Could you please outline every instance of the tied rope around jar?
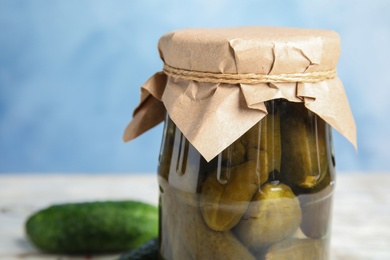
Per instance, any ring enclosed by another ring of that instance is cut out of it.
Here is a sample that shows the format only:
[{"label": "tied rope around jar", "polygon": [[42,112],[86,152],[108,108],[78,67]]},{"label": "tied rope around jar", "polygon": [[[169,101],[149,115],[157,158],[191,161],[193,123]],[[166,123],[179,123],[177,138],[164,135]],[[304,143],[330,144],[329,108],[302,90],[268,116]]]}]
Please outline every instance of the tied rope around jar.
[{"label": "tied rope around jar", "polygon": [[271,83],[291,82],[302,83],[313,83],[335,78],[337,75],[336,70],[321,71],[313,72],[299,73],[283,74],[271,75],[252,73],[242,73],[238,74],[226,73],[214,73],[208,72],[194,71],[176,68],[170,66],[164,63],[163,71],[166,75],[170,77],[196,81],[201,82],[215,83],[236,84],[248,84]]}]

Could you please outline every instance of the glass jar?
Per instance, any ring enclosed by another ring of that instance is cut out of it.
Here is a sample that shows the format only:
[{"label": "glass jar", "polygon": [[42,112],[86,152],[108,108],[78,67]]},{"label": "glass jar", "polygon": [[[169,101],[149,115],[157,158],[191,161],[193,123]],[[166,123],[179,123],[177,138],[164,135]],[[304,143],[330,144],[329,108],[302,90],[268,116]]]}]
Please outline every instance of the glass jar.
[{"label": "glass jar", "polygon": [[[201,259],[329,259],[330,230],[332,199],[334,184],[335,161],[332,148],[331,127],[317,115],[307,109],[303,103],[290,102],[284,99],[277,99],[265,102],[268,114],[237,140],[208,163],[178,129],[169,116],[166,117],[162,144],[159,158],[158,177],[160,192],[160,230],[159,234],[160,250],[160,259],[172,260]],[[220,135],[224,134],[223,128]]]},{"label": "glass jar", "polygon": [[165,126],[159,161],[158,176],[160,191],[160,258],[168,260],[251,259],[325,259],[329,258],[330,223],[335,166],[332,150],[331,126],[356,146],[356,127],[343,85],[337,75],[336,67],[340,52],[340,38],[334,31],[292,28],[256,27],[230,28],[192,28],[169,32],[160,38],[158,46],[160,56],[163,62],[163,70],[153,75],[141,88],[141,99],[124,134],[124,141],[132,140],[165,119]]}]

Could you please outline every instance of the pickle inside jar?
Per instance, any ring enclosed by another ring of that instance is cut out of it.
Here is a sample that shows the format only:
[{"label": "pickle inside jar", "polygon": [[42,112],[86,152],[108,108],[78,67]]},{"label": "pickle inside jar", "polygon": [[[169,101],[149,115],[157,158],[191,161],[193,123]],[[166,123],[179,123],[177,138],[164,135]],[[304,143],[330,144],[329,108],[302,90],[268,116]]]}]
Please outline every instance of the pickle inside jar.
[{"label": "pickle inside jar", "polygon": [[310,239],[301,239],[293,238],[281,241],[274,244],[269,247],[266,256],[265,254],[265,259],[270,260],[288,260],[317,259],[328,259],[327,255],[326,257],[327,246],[326,242],[322,240]]},{"label": "pickle inside jar", "polygon": [[252,200],[244,216],[234,229],[234,232],[243,244],[255,251],[263,247],[286,238],[292,236],[298,228],[301,221],[301,209],[297,198],[288,186],[281,183],[274,184],[272,183],[266,183],[258,190]]},{"label": "pickle inside jar", "polygon": [[[172,251],[177,250],[172,255],[166,254],[163,256],[169,259],[176,259],[180,260],[191,259],[246,259],[250,260],[255,259],[248,249],[233,235],[231,231],[214,231],[207,226],[200,211],[199,202],[199,194],[194,193],[184,192],[173,187],[166,183],[164,179],[160,178],[159,180],[164,189],[163,198],[163,202],[167,208],[169,216],[164,216],[169,219],[161,220],[164,222],[169,221],[166,234],[176,234],[170,242]],[[166,253],[170,252],[168,249]]]},{"label": "pickle inside jar", "polygon": [[[217,163],[214,171],[210,173],[202,185],[200,206],[205,221],[210,228],[217,231],[226,231],[232,229],[242,217],[259,186],[267,181],[271,172],[280,170],[280,159],[281,155],[280,142],[280,122],[278,110],[275,109],[228,148],[219,155],[217,159]],[[234,165],[238,162],[242,161],[243,156],[247,159],[240,164]]]},{"label": "pickle inside jar", "polygon": [[229,230],[236,225],[244,213],[259,184],[259,178],[256,169],[256,161],[250,161],[241,165],[231,168],[227,182],[220,180],[220,176],[218,176],[218,170],[208,176],[202,186],[200,198],[200,206],[205,221],[211,230],[220,231],[225,231]]},{"label": "pickle inside jar", "polygon": [[173,122],[169,117],[167,114],[164,127],[164,131],[163,135],[164,137],[162,141],[160,150],[158,168],[158,174],[168,180],[169,170],[170,170],[170,166],[172,159],[172,155],[174,143],[174,139],[176,128],[175,124]]},{"label": "pickle inside jar", "polygon": [[304,188],[312,188],[322,181],[328,170],[329,161],[326,135],[327,123],[305,107],[303,103],[281,102],[281,145],[282,149],[281,162],[281,170],[288,183]]}]

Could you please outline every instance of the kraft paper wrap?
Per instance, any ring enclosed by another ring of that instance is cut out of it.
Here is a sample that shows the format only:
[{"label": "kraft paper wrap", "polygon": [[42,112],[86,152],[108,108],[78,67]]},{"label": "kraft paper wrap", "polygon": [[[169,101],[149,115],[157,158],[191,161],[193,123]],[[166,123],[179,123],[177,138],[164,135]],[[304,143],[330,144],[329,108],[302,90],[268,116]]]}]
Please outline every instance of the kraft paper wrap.
[{"label": "kraft paper wrap", "polygon": [[[263,102],[275,99],[283,98],[293,102],[304,102],[306,107],[318,115],[350,141],[356,147],[356,127],[342,83],[337,77],[312,83],[302,82],[279,82],[248,84],[233,84],[201,82],[174,77],[169,77],[163,72],[157,72],[141,88],[141,102],[135,110],[132,120],[126,128],[123,139],[129,141],[164,120],[166,112],[184,135],[208,162],[268,114]],[[253,73],[267,75],[319,72],[335,70],[340,55],[340,44],[338,34],[332,31],[288,28],[262,27],[242,27],[240,28],[208,29],[189,29],[174,31],[163,36],[159,42],[160,55],[165,64],[182,70],[223,74],[238,74]]]}]

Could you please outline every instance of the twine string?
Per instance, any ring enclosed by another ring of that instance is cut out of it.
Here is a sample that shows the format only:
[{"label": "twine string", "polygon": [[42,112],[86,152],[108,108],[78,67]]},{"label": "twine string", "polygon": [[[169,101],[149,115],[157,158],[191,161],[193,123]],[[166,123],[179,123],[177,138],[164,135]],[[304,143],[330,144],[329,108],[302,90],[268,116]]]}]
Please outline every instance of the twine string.
[{"label": "twine string", "polygon": [[311,72],[301,73],[283,74],[271,75],[251,73],[232,74],[228,73],[214,73],[208,72],[194,71],[176,68],[170,66],[164,63],[163,71],[166,75],[170,77],[196,81],[201,82],[215,83],[238,84],[248,84],[271,83],[285,83],[289,82],[302,83],[313,83],[335,78],[337,75],[335,68],[334,70]]}]

